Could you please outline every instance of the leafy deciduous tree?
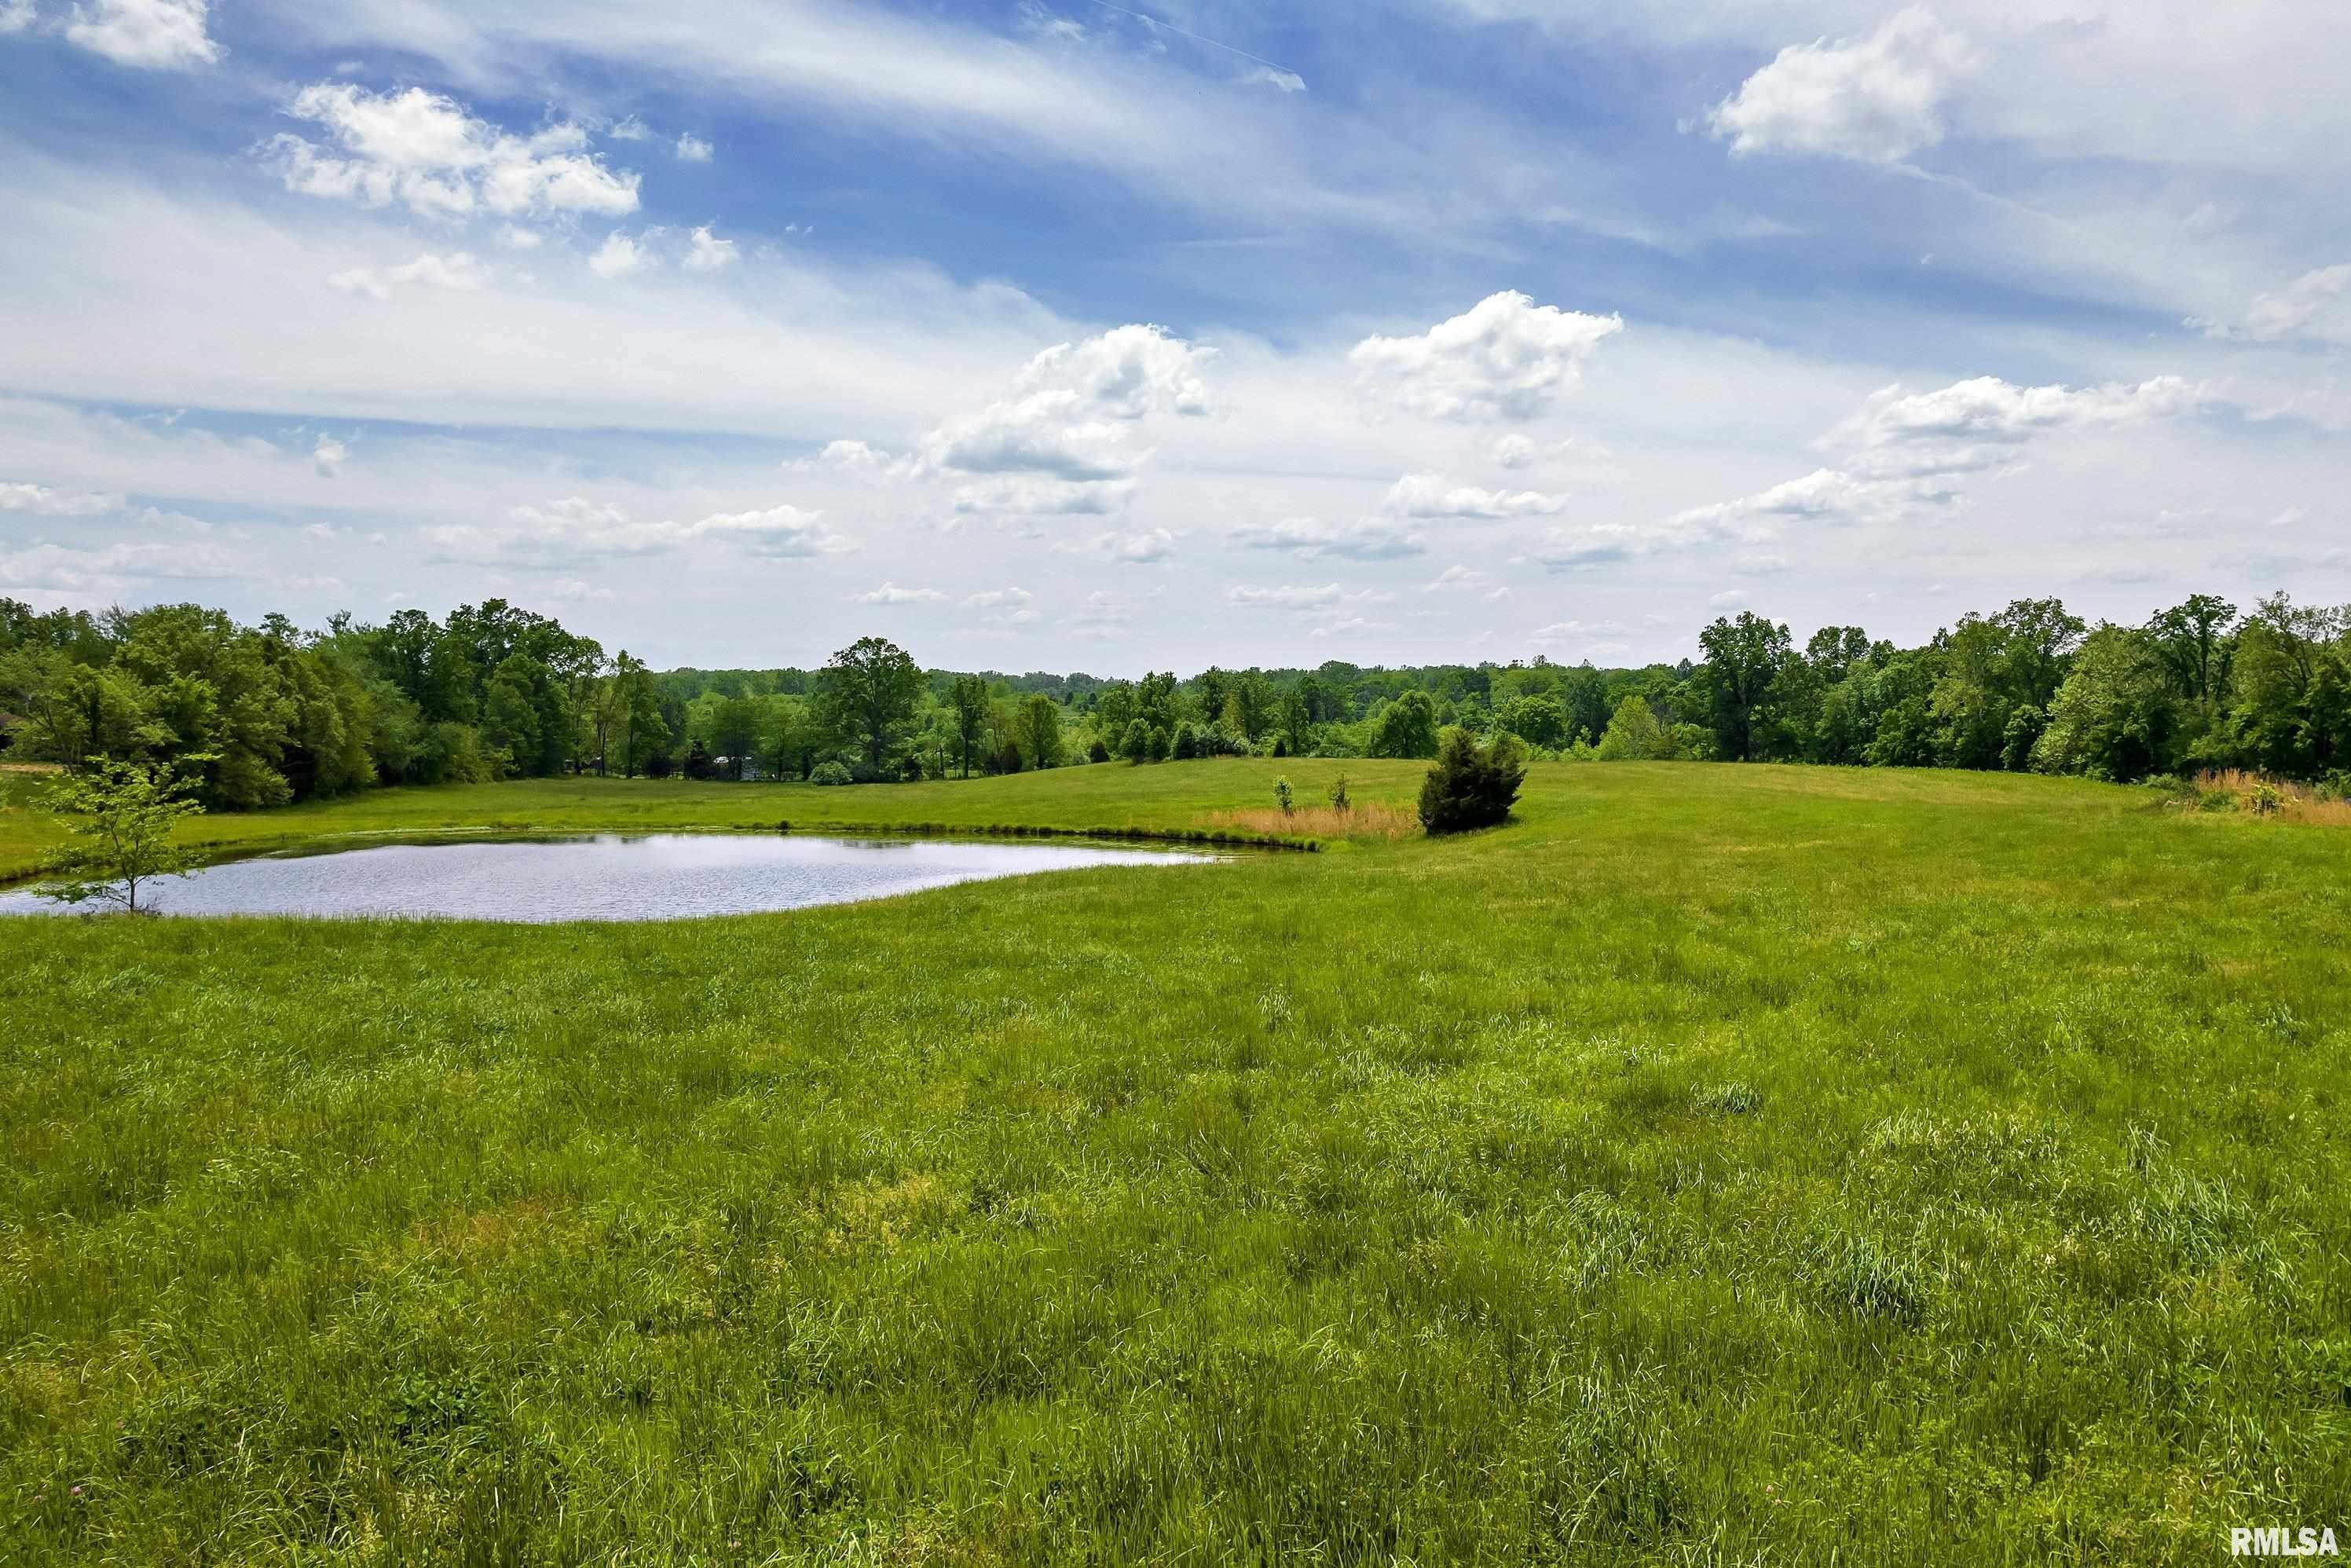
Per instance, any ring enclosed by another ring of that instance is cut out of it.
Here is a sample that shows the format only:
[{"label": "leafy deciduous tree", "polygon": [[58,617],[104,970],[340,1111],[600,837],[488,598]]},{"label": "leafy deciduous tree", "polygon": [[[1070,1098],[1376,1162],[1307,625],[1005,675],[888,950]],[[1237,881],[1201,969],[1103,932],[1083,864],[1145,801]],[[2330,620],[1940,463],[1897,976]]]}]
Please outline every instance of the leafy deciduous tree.
[{"label": "leafy deciduous tree", "polygon": [[1436,757],[1438,749],[1437,719],[1433,701],[1426,693],[1413,689],[1401,695],[1380,714],[1372,742],[1371,755],[1384,758],[1411,758]]},{"label": "leafy deciduous tree", "polygon": [[[71,904],[91,903],[114,904],[131,913],[141,912],[141,889],[155,880],[185,874],[198,863],[195,852],[174,839],[180,821],[201,812],[195,779],[179,776],[171,766],[93,758],[85,770],[59,775],[49,786],[45,800],[68,832],[68,842],[42,860],[41,870],[56,879],[34,888],[38,895]],[[211,759],[193,755],[181,760],[199,767]]]},{"label": "leafy deciduous tree", "polygon": [[1768,750],[1764,698],[1791,653],[1791,638],[1787,627],[1742,611],[1735,619],[1719,619],[1698,634],[1706,657],[1703,677],[1719,756],[1728,760],[1756,760]]},{"label": "leafy deciduous tree", "polygon": [[981,737],[988,714],[990,696],[986,681],[976,675],[956,676],[949,687],[949,701],[954,714],[963,776],[970,777],[973,748]]},{"label": "leafy deciduous tree", "polygon": [[834,653],[818,678],[820,711],[830,728],[862,754],[866,768],[876,777],[886,772],[914,720],[924,690],[921,671],[903,649],[884,639],[868,636]]}]

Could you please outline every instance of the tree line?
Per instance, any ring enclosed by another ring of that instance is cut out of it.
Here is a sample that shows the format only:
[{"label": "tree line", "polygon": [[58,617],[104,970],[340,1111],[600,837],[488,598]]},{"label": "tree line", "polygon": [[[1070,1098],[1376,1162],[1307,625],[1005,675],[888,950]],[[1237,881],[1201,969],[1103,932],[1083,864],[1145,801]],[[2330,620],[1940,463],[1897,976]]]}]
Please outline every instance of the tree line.
[{"label": "tree line", "polygon": [[2125,781],[2210,769],[2239,768],[2293,779],[2339,780],[2351,767],[2351,609],[2300,606],[2280,592],[2246,610],[2200,593],[2137,624],[2087,624],[2053,599],[2018,601],[1991,616],[1967,614],[1920,648],[1900,650],[1854,627],[1825,627],[1797,649],[1785,627],[1750,614],[1718,621],[1699,636],[1705,661],[1667,697],[1667,715],[1697,728],[1692,753],[1732,759],[2042,771]]},{"label": "tree line", "polygon": [[2289,779],[2340,781],[2351,764],[2351,610],[2306,607],[2276,594],[2246,610],[2201,593],[2138,624],[2087,624],[2053,599],[2018,601],[1991,615],[1966,614],[1917,647],[1903,648],[1850,626],[1824,627],[1798,646],[1786,625],[1746,612],[1701,630],[1698,660],[1615,670],[1534,661],[1390,668],[1329,662],[1314,669],[1221,669],[1118,681],[1087,674],[927,672],[886,639],[862,638],[818,669],[659,671],[500,599],[458,608],[438,621],[414,609],[367,625],[342,615],[310,632],[273,614],[255,628],[201,605],[44,613],[0,598],[0,748],[80,768],[95,758],[176,767],[208,809],[259,807],[381,785],[594,773],[836,783],[998,774],[1082,762],[1155,763],[1224,756],[1437,758],[1447,730],[1518,740],[1531,758],[1749,760],[2046,771],[2120,780],[2228,767]]},{"label": "tree line", "polygon": [[441,622],[412,609],[371,627],[340,615],[322,631],[302,631],[277,614],[251,628],[216,609],[184,603],[132,611],[36,613],[15,601],[0,600],[0,726],[11,752],[81,768],[99,758],[169,768],[189,780],[206,809],[246,809],[342,794],[380,784],[480,781],[505,776],[547,775],[580,767],[601,730],[616,724],[626,734],[628,699],[644,672],[624,654],[609,662],[598,643],[497,600],[453,612]]}]

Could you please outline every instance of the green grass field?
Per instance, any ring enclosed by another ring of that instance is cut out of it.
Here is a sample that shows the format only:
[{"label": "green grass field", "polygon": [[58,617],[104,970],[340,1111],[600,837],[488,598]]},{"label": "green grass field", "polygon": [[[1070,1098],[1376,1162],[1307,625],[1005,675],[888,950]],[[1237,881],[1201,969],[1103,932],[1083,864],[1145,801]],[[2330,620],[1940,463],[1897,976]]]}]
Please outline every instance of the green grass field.
[{"label": "green grass field", "polygon": [[[1468,838],[981,883],[862,905],[653,927],[70,920],[0,921],[0,1560],[114,1562],[2213,1563],[2234,1524],[2351,1524],[2351,835],[2161,811],[2144,790],[1986,775],[1619,764],[1536,768],[1512,826]],[[1339,763],[1228,761],[854,790],[577,782],[412,792],[200,825],[246,841],[432,829],[949,823],[1189,830],[1214,810],[1265,805],[1278,772],[1314,800]],[[1416,765],[1347,764],[1361,798],[1407,798]],[[29,862],[43,824],[0,816],[0,871]]]},{"label": "green grass field", "polygon": [[[1144,768],[1117,764],[992,779],[851,788],[584,778],[381,791],[277,810],[205,816],[191,824],[186,838],[227,851],[317,842],[343,836],[438,833],[454,830],[519,832],[542,831],[771,831],[786,821],[795,829],[1053,831],[1189,834],[1217,831],[1207,819],[1225,809],[1270,809],[1274,778],[1290,777],[1302,800],[1319,805],[1331,782],[1344,773],[1358,800],[1413,801],[1426,764],[1300,759],[1280,765],[1224,759]],[[30,877],[38,856],[61,837],[38,805],[41,775],[0,773],[0,883]]]}]

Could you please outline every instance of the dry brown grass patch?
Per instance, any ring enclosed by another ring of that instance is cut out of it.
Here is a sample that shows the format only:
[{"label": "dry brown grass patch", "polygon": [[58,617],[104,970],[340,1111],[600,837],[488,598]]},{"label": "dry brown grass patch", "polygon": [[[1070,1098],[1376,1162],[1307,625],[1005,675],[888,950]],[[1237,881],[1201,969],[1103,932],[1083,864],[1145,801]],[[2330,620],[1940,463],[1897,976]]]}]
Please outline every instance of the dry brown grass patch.
[{"label": "dry brown grass patch", "polygon": [[1287,814],[1274,808],[1212,813],[1202,820],[1209,827],[1263,834],[1320,839],[1395,840],[1418,835],[1422,830],[1416,809],[1393,802],[1358,802],[1343,811],[1332,807],[1301,807]]},{"label": "dry brown grass patch", "polygon": [[547,1199],[524,1198],[499,1208],[479,1211],[455,1210],[442,1216],[417,1220],[412,1233],[421,1246],[462,1256],[505,1252],[513,1249],[524,1237],[546,1232],[557,1213],[557,1206]]},{"label": "dry brown grass patch", "polygon": [[2234,768],[2201,772],[2194,782],[2201,795],[2225,794],[2232,798],[2239,811],[2284,821],[2327,826],[2351,826],[2351,800],[2325,797],[2305,786]]}]

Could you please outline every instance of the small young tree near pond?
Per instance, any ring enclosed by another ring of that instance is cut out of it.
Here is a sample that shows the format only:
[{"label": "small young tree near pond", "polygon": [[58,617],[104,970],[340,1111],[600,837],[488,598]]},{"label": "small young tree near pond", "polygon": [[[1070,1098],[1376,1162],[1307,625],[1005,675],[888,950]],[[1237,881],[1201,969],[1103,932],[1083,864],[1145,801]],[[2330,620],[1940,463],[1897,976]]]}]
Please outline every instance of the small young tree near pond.
[{"label": "small young tree near pond", "polygon": [[1432,835],[1499,824],[1508,818],[1524,778],[1526,749],[1517,737],[1502,731],[1482,747],[1467,730],[1449,727],[1441,737],[1437,758],[1426,777],[1419,799],[1419,815],[1425,830]]},{"label": "small young tree near pond", "polygon": [[[194,852],[173,840],[174,828],[183,819],[200,814],[204,809],[191,798],[200,781],[176,775],[170,766],[92,759],[86,772],[60,776],[46,791],[46,803],[70,835],[67,843],[43,859],[39,870],[56,880],[33,889],[38,895],[69,904],[110,904],[140,914],[141,889],[158,879],[184,875],[199,863]],[[181,761],[199,766],[208,758],[191,757]]]}]

